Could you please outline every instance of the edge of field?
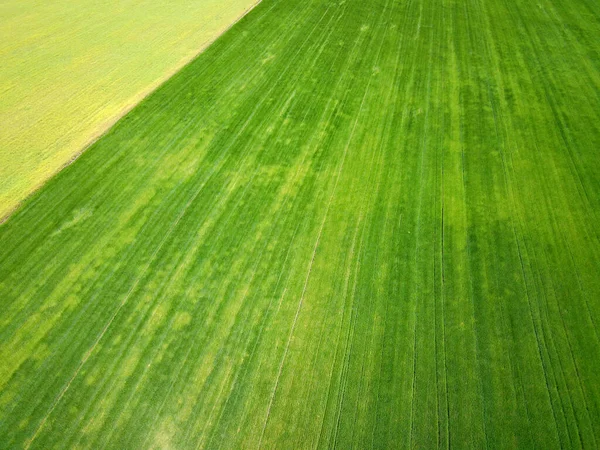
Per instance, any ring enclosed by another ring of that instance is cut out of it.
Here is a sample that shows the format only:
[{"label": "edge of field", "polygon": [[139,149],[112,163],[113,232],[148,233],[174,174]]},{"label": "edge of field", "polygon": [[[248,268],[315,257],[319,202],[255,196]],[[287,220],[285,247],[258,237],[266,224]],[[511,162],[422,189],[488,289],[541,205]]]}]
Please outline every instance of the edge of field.
[{"label": "edge of field", "polygon": [[118,113],[98,126],[95,132],[91,133],[90,137],[81,147],[79,151],[75,152],[69,160],[63,164],[50,176],[36,185],[28,194],[19,201],[10,209],[0,216],[0,226],[10,219],[11,216],[18,211],[21,206],[34,195],[55,176],[77,160],[80,156],[110,131],[112,127],[144,100],[161,87],[175,75],[198,58],[202,53],[224,34],[234,26],[263,1],[257,0],[232,22],[217,33],[214,37],[210,39],[194,52],[184,57],[160,78],[127,101]]}]

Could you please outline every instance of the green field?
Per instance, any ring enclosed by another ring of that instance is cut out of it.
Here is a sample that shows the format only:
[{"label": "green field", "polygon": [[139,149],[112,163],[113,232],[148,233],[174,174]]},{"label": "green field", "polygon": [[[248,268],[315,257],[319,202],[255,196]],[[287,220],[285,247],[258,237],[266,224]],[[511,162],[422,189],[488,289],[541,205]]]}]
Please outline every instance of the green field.
[{"label": "green field", "polygon": [[254,4],[257,0],[181,0],[166,2],[147,0],[51,0],[1,0],[0,5],[0,221],[24,199],[73,158],[128,110],[179,69]]},{"label": "green field", "polygon": [[115,125],[111,131],[31,197],[0,228],[0,447],[42,449],[333,448],[573,449],[600,447],[600,5],[593,0],[439,0],[264,0],[252,12]]}]

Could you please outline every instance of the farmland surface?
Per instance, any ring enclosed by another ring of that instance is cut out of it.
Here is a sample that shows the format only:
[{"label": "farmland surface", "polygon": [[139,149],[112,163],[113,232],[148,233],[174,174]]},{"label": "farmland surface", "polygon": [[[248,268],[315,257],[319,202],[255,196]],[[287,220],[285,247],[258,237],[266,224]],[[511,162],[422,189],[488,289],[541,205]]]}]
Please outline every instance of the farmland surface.
[{"label": "farmland surface", "polygon": [[0,447],[9,448],[410,448],[599,448],[600,434],[600,5],[592,0],[443,0],[264,0],[252,12],[114,126],[109,133],[39,190],[0,229]]},{"label": "farmland surface", "polygon": [[73,158],[88,143],[110,127],[121,115],[187,62],[254,4],[256,0],[183,0],[168,2],[145,0],[57,0],[41,2],[36,0],[3,0],[0,4],[0,221],[28,195]]}]

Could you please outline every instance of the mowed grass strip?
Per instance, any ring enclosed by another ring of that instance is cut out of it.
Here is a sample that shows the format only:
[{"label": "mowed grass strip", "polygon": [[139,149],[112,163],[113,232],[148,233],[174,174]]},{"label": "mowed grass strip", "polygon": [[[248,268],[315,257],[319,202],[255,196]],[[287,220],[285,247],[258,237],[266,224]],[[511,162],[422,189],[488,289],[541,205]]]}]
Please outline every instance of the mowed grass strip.
[{"label": "mowed grass strip", "polygon": [[4,219],[29,195],[74,158],[88,145],[153,90],[181,68],[255,4],[256,0],[225,0],[181,1],[169,4],[145,0],[105,1],[82,0],[75,2],[63,0],[41,3],[34,0],[6,0],[0,6],[0,220]]},{"label": "mowed grass strip", "polygon": [[600,309],[599,168],[600,124],[599,10],[593,2],[415,1],[264,1],[198,58],[127,115],[112,130],[38,192],[0,228],[0,442],[6,448],[410,448],[595,448],[600,442],[600,346],[598,323]]}]

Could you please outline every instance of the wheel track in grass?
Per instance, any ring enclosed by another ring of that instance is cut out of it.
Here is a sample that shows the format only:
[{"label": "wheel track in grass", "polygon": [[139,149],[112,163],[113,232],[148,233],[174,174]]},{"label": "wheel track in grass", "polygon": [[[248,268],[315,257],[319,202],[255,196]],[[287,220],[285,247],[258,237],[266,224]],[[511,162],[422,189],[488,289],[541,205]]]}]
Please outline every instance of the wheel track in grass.
[{"label": "wheel track in grass", "polygon": [[[366,189],[368,200],[366,206],[362,201],[351,250],[349,260],[354,261],[354,250],[358,233],[362,222],[362,228],[360,232],[360,239],[356,253],[356,261],[354,269],[353,284],[349,297],[352,299],[352,305],[349,324],[344,347],[344,358],[340,376],[340,387],[338,395],[337,417],[333,437],[333,446],[337,446],[342,409],[348,380],[348,374],[351,356],[353,348],[355,328],[357,319],[356,314],[357,309],[356,302],[356,292],[358,279],[360,271],[360,265],[367,219],[364,217],[369,214],[373,189],[370,183]],[[361,104],[356,116],[355,128],[359,121],[364,104],[369,94],[374,75],[371,72]],[[380,66],[382,50],[385,42],[385,37],[389,29],[386,25],[375,59],[375,68]],[[386,14],[389,4],[389,0],[387,0],[378,21],[381,24]],[[374,151],[368,168],[372,168],[376,153]],[[348,142],[347,147],[349,147],[354,130]],[[376,35],[375,33],[371,44],[375,43]],[[346,280],[346,284],[350,282],[349,273]],[[380,172],[377,167],[376,176]]]},{"label": "wheel track in grass", "polygon": [[[351,255],[353,255],[356,244],[356,238],[360,233],[360,238],[356,254],[356,258],[350,257],[351,261],[356,259],[356,263],[354,268],[353,285],[350,296],[353,300],[353,304],[356,304],[356,291],[360,274],[361,258],[363,251],[366,230],[372,223],[369,219],[369,215],[373,198],[378,191],[379,181],[374,189],[371,182],[366,190],[368,200],[365,207],[363,202],[357,221],[357,225],[351,248]],[[355,338],[355,333],[354,329],[356,325],[358,308],[354,306],[351,316],[351,325],[348,330],[345,347],[345,361],[341,377],[343,381],[340,391],[337,412],[337,418],[333,442],[337,447],[339,429],[340,429],[341,412],[346,392],[346,388],[348,380],[350,360],[354,346]],[[380,148],[379,155],[379,160],[378,164],[374,164],[375,156],[378,154],[374,151],[368,168],[376,167],[376,172],[373,178],[380,181],[381,167],[384,153]],[[354,404],[354,410],[352,428],[352,442],[357,429],[356,424],[356,416],[358,412],[359,405]],[[361,372],[364,377],[364,368],[365,358],[363,358],[361,365]],[[349,273],[346,278],[348,283],[350,279]],[[386,39],[382,39],[382,47],[384,40]],[[359,234],[359,227],[361,230]]]},{"label": "wheel track in grass", "polygon": [[[390,301],[385,301],[385,313],[382,342],[380,354],[379,380],[377,389],[375,415],[377,424],[379,421],[379,407],[381,400],[381,380],[383,377],[383,366],[385,343],[385,337],[388,332],[388,316]],[[395,74],[391,98],[399,98],[399,82],[404,71],[404,67],[400,65],[400,58],[402,54],[403,46],[403,41],[401,38],[396,55],[394,70]],[[412,4],[412,0],[406,2],[403,24],[408,22],[408,13]],[[393,121],[397,113],[396,102],[394,102],[390,116],[390,130],[393,125]],[[375,437],[377,426],[374,425],[371,436],[371,447],[374,447]],[[389,208],[386,208],[386,225],[389,218]],[[402,219],[402,215],[400,215],[398,226],[399,229]]]},{"label": "wheel track in grass", "polygon": [[[411,448],[415,448],[414,438],[415,418],[415,404],[417,373],[418,349],[418,326],[419,318],[417,312],[419,305],[422,301],[420,292],[416,291],[414,299],[413,330],[413,355],[411,389],[410,424],[410,429],[409,444]],[[433,68],[433,38],[429,47],[427,78],[425,82],[426,86],[425,111],[425,116],[423,124],[423,136],[420,144],[421,150],[421,157],[419,165],[420,169],[420,175],[419,179],[424,180],[425,165],[428,146],[428,124],[431,96],[431,75]],[[417,214],[417,223],[415,232],[414,267],[418,267],[418,262],[421,250],[420,241],[421,217],[424,193],[424,183],[421,181],[419,187]],[[418,38],[421,28],[421,23],[423,12],[421,3],[418,29],[416,38]],[[431,34],[433,37],[433,28],[431,28]]]},{"label": "wheel track in grass", "polygon": [[[354,329],[356,321],[356,312],[355,299],[357,282],[360,270],[360,258],[361,254],[365,229],[363,211],[361,207],[361,212],[357,221],[349,257],[350,261],[354,262],[353,258],[356,252],[357,257],[356,264],[348,264],[348,270],[346,276],[347,280],[345,284],[346,288],[349,284],[351,278],[353,278],[352,288],[346,292],[348,298],[351,298],[352,305],[348,314],[349,318],[348,330],[346,334],[344,346],[344,353],[340,375],[340,387],[337,396],[337,406],[335,412],[336,417],[333,435],[333,447],[337,449],[340,425],[340,421],[342,413],[342,407],[345,394],[348,376],[348,369],[350,362],[350,357],[352,350],[352,337],[354,333]],[[355,253],[356,241],[360,233],[360,239]],[[354,272],[353,277],[349,272]],[[355,268],[350,270],[351,265]],[[340,335],[342,327],[340,325]]]},{"label": "wheel track in grass", "polygon": [[[240,372],[240,371],[236,369],[233,381],[224,405],[220,409],[220,413],[213,427],[213,432],[207,439],[206,446],[210,448],[219,424],[230,399]],[[252,273],[252,275],[242,299],[242,303],[248,295],[249,288],[256,276],[258,269],[258,267],[262,259],[262,256],[268,245],[269,239],[267,241],[263,247],[257,259],[257,262]],[[204,427],[200,435],[196,448],[200,448],[204,446],[203,437],[207,431],[208,425],[212,423],[211,419],[218,403],[215,402],[214,406]],[[255,348],[256,350],[256,345],[255,345],[252,352],[248,358],[252,358]],[[279,214],[274,221],[274,223],[278,222]],[[283,213],[283,209],[280,209],[279,213]],[[271,235],[274,231],[272,228]],[[290,245],[293,243],[293,238]],[[218,396],[221,398],[222,394]]]},{"label": "wheel track in grass", "polygon": [[[326,106],[323,110],[323,114],[320,120],[319,124],[326,124],[322,128],[324,133],[327,125],[338,116],[336,115],[341,113],[338,110],[339,103],[334,100],[335,96],[331,96]],[[316,351],[311,363],[309,371],[311,375],[308,383],[310,387],[314,387],[314,368],[318,356],[324,333],[327,314],[325,314],[322,321],[320,336]],[[333,92],[336,92],[342,84],[345,76],[341,76],[337,80],[333,88]],[[317,135],[316,133],[308,146],[311,147],[315,144],[314,139]],[[342,106],[347,96],[344,96],[341,102]],[[333,302],[330,302],[332,309],[333,307]],[[351,62],[351,58],[347,59]],[[309,406],[306,403],[305,406]]]},{"label": "wheel track in grass", "polygon": [[[356,120],[352,129],[346,146],[343,151],[336,175],[335,181],[327,205],[317,236],[305,279],[303,288],[293,320],[279,368],[275,383],[268,405],[265,420],[262,429],[258,447],[261,447],[267,425],[270,417],[270,413],[277,390],[285,361],[298,318],[306,292],[316,253],[327,217],[343,168],[349,144],[356,128],[357,121]],[[348,60],[353,62],[354,53],[359,46],[355,43],[354,48]]]},{"label": "wheel track in grass", "polygon": [[[336,106],[330,106],[332,103],[333,95],[329,101],[325,108],[323,109],[323,113],[319,121],[319,124],[328,124],[332,119],[336,110]],[[314,365],[318,355],[323,333],[325,323],[325,319],[326,315],[324,315],[322,322],[319,343],[311,364],[311,369]],[[316,132],[312,135],[311,142],[306,146],[310,148],[314,147],[314,143],[316,136],[320,133]],[[338,79],[333,89],[334,93],[340,84],[342,78],[338,78]],[[315,130],[325,130],[326,125],[321,126],[317,126]],[[308,383],[311,387],[313,384],[313,377],[311,376]],[[299,167],[303,167],[303,162],[302,162]],[[336,58],[340,56],[339,52]],[[306,112],[308,115],[308,110]],[[312,372],[312,368],[310,371]],[[259,447],[260,449],[260,442]]]},{"label": "wheel track in grass", "polygon": [[[299,178],[300,168],[303,167],[306,159],[313,146],[308,144],[307,149],[303,154],[302,159],[293,177],[294,182],[291,184],[295,184]],[[282,271],[279,276],[276,285],[274,289],[275,294],[278,290],[280,281],[283,274],[284,267],[287,260],[289,256],[289,252],[293,243],[293,238],[292,238],[282,267]],[[269,305],[264,315],[263,314],[263,319],[259,336],[255,344],[254,349],[258,346],[260,338],[264,329],[264,325],[266,324],[266,318],[270,310],[271,300]],[[278,307],[274,314],[278,314],[283,298],[284,298],[288,288],[288,286],[286,285],[283,293],[278,303]],[[310,110],[305,109],[304,115],[301,122],[305,121]],[[244,409],[243,415],[241,421],[244,422],[246,415],[246,409]],[[301,223],[300,221],[295,229],[294,236],[295,236]],[[313,139],[317,135],[317,130],[313,134]],[[327,122],[321,118],[319,123]],[[328,111],[326,107],[324,111]],[[316,130],[320,128],[316,126]],[[325,47],[323,45],[321,48]],[[324,112],[323,118],[325,114]]]},{"label": "wheel track in grass", "polygon": [[[474,284],[472,272],[472,266],[471,235],[469,231],[469,226],[472,219],[469,214],[468,189],[465,156],[466,139],[464,125],[461,120],[460,135],[461,159],[461,177],[463,196],[463,202],[465,206],[465,221],[467,228],[465,237],[466,243],[468,282],[468,294],[471,306],[473,323],[473,340],[475,352],[475,365],[478,371],[473,374],[477,379],[479,398],[481,401],[481,407],[483,436],[485,443],[485,449],[489,448],[489,441],[487,429],[487,420],[485,400],[483,392],[483,387],[481,359],[481,352],[478,335],[478,325],[475,315],[476,311],[476,307],[474,295]],[[464,2],[463,7],[463,11],[467,24],[466,28],[470,46],[467,43],[467,48],[471,49],[470,52],[473,52],[474,40],[468,5]],[[460,59],[457,67],[460,74],[464,73],[464,68],[461,69]],[[469,66],[466,70],[469,79],[473,76]],[[461,106],[464,106],[464,99],[461,99]]]},{"label": "wheel track in grass", "polygon": [[561,445],[562,449],[562,445],[558,430],[558,423],[555,408],[550,393],[551,392],[548,380],[548,372],[544,361],[543,354],[541,349],[542,345],[540,337],[540,332],[534,318],[533,310],[531,305],[532,301],[529,292],[529,283],[526,274],[523,256],[519,239],[515,225],[513,223],[513,232],[516,243],[520,265],[521,273],[525,289],[526,298],[528,306],[529,317],[535,336],[539,361],[543,372],[548,402],[552,411],[556,434],[556,438]]},{"label": "wheel track in grass", "polygon": [[[333,199],[335,195],[337,186],[343,170],[345,160],[349,146],[349,144],[354,134],[358,120],[356,120],[350,134],[350,137],[342,155],[341,160],[336,176],[334,185],[327,206],[323,219],[321,223],[313,251],[300,300],[298,304],[292,325],[291,331],[287,342],[278,374],[277,379],[269,405],[267,415],[261,436],[261,443],[264,435],[264,431],[268,422],[269,414],[278,385],[278,384],[293,335],[297,321],[305,296],[313,265],[322,234]],[[360,114],[360,109],[357,116],[357,118]],[[319,445],[317,442],[317,448]]]},{"label": "wheel track in grass", "polygon": [[[407,65],[406,75],[404,75],[404,65],[403,65],[398,76],[398,81],[403,79],[402,74],[406,77],[404,81],[405,85],[401,96],[398,96],[399,88],[396,91],[396,97],[398,100],[402,99],[406,102],[413,98],[412,93],[415,88],[417,70],[411,65]],[[413,8],[417,8],[421,4],[410,1],[407,4],[405,12],[404,23],[407,29],[413,27],[420,29],[419,21],[415,17],[414,11],[410,20],[409,19]],[[400,113],[400,122],[399,129],[404,129],[410,127],[412,110],[407,110],[406,104]],[[404,51],[405,46],[407,52],[414,45],[411,41],[417,41],[414,37],[407,32],[402,38],[398,54],[398,59]],[[386,304],[386,316],[389,314],[389,306],[390,300],[401,304],[401,298],[398,292],[399,289],[392,283],[393,294]],[[393,345],[397,346],[400,336],[397,327],[392,328],[390,340],[393,340]],[[408,220],[406,227],[410,227],[410,218],[406,218],[401,211],[398,221],[397,233],[400,233],[402,229],[400,226],[403,220]],[[390,420],[386,428],[387,435],[394,435],[394,425],[398,426],[398,423],[395,424]],[[398,417],[398,402],[391,403],[391,417]],[[398,375],[394,376],[392,375],[388,384],[392,384],[394,389],[402,389],[397,385]],[[401,273],[402,261],[397,260],[395,269]],[[393,355],[394,363],[400,365],[398,358],[398,351],[396,350]],[[411,54],[414,63],[418,57],[417,53],[413,51]],[[406,156],[407,148],[407,144],[402,145],[403,155]],[[382,356],[386,344],[384,336],[382,347]],[[411,418],[408,422],[407,428],[412,428]],[[395,175],[401,177],[404,173],[401,171]],[[388,321],[386,317],[386,333],[388,328]],[[402,253],[401,249],[397,247],[396,251]],[[381,399],[379,390],[377,399]],[[402,147],[398,145],[397,152]],[[410,430],[408,438],[410,442]],[[399,305],[394,307],[399,309]],[[395,244],[400,246],[399,242]],[[394,439],[399,438],[396,435]],[[393,182],[397,182],[394,178]]]},{"label": "wheel track in grass", "polygon": [[[369,197],[367,209],[367,217],[370,212],[373,217],[365,220],[361,242],[359,247],[362,251],[365,229],[368,223],[369,237],[372,228],[376,213],[376,206],[370,207],[371,203],[375,204],[381,192],[381,185],[383,173],[382,168],[384,163],[388,141],[386,138],[390,129],[390,123],[395,114],[395,102],[392,107],[392,112],[383,115],[382,123],[377,130],[378,139],[376,146],[377,152],[374,151],[369,167],[376,167],[375,180],[375,188],[369,190]],[[389,93],[384,98],[393,99],[397,98],[396,86],[398,71],[398,64],[400,53],[401,52],[397,51],[390,84]],[[360,389],[354,405],[354,412],[353,416],[351,441],[355,443],[355,436],[359,428],[356,423],[357,417],[360,407],[358,403],[362,392],[364,396],[364,390]],[[383,46],[387,39],[392,25],[388,25],[384,34],[377,59],[379,60]],[[366,379],[366,366],[365,362],[367,358],[365,354],[362,360],[361,365],[361,380]],[[374,324],[370,330],[369,339],[369,345],[365,347],[370,348],[373,342],[373,335],[377,329]],[[370,307],[368,317],[375,317],[375,308],[371,306],[374,304],[369,302]],[[379,248],[377,248],[374,260],[378,262],[379,254]],[[376,61],[376,67],[379,67],[381,61]],[[377,162],[374,164],[375,158],[377,153]],[[366,383],[361,381],[361,387]],[[371,444],[373,444],[373,440],[371,436]],[[394,15],[390,12],[390,16]]]},{"label": "wheel track in grass", "polygon": [[[439,218],[440,222],[439,235],[440,248],[439,257],[439,278],[438,282],[440,285],[439,294],[441,310],[441,333],[443,360],[443,382],[446,408],[444,408],[445,420],[445,431],[444,435],[446,444],[446,449],[450,450],[450,420],[449,407],[450,403],[448,391],[446,345],[445,312],[445,265],[444,258],[445,246],[444,242],[445,198],[444,171],[444,160],[446,144],[446,113],[444,109],[441,112],[441,129],[440,168],[440,214]],[[441,91],[445,93],[448,88],[446,82],[446,77],[447,63],[445,58],[441,58],[442,62],[441,79]],[[448,32],[446,21],[445,7],[443,8],[441,16],[442,30],[442,36],[447,36]],[[436,381],[439,370],[437,366],[440,364],[440,358],[438,354],[437,335],[436,336],[436,350],[435,354],[436,366]],[[434,316],[435,317],[434,326],[437,331],[438,323],[438,319],[437,308],[438,302],[436,298],[434,305],[435,305]],[[441,409],[439,387],[437,393],[437,399],[438,419],[440,416]],[[441,438],[442,428],[438,426],[438,447],[441,448]],[[444,50],[449,51],[449,46]]]},{"label": "wheel track in grass", "polygon": [[280,305],[281,307],[281,303],[283,300],[283,296],[284,298],[286,291],[287,293],[287,285],[286,288],[285,287],[284,292],[281,297],[279,303],[278,308],[276,312],[276,314],[279,310]]},{"label": "wheel track in grass", "polygon": [[[433,187],[431,195],[433,204],[435,225],[431,230],[432,253],[431,258],[431,291],[433,315],[433,368],[434,372],[436,429],[435,438],[436,447],[441,448],[449,426],[448,420],[444,425],[445,414],[442,418],[441,385],[448,386],[440,380],[440,331],[438,305],[443,300],[444,290],[442,277],[443,265],[443,204],[444,200],[443,181],[443,163],[445,142],[445,111],[436,104],[434,112],[439,118],[440,125],[434,138],[432,147],[434,152],[433,165]],[[431,33],[430,64],[427,82],[428,89],[427,106],[431,106],[431,75],[436,61],[439,62],[438,71],[440,82],[435,89],[433,98],[440,98],[440,92],[445,92],[445,79],[446,61],[442,58],[443,52],[442,40],[446,33],[444,6],[441,13],[431,19]],[[414,433],[415,427],[414,422],[411,428],[411,443],[415,442]],[[427,131],[428,122],[426,118],[424,122],[424,130]],[[410,413],[415,416],[414,401]],[[444,343],[444,335],[442,327],[442,343]],[[416,382],[412,390],[416,393]],[[446,448],[450,440],[446,438]],[[412,370],[416,374],[416,365]],[[437,43],[434,53],[434,42]],[[425,138],[422,139],[423,145],[425,145]],[[437,36],[435,30],[439,31]]]},{"label": "wheel track in grass", "polygon": [[[367,220],[364,214],[368,214],[371,196],[370,195],[366,207],[363,202],[356,222],[356,226],[348,259],[350,260],[345,278],[344,299],[347,297],[351,299],[352,306],[349,313],[349,322],[345,339],[343,357],[342,367],[340,371],[340,387],[337,395],[336,422],[333,435],[333,446],[337,448],[338,442],[338,436],[343,405],[348,379],[349,366],[353,348],[353,340],[357,318],[356,295],[357,284],[360,272],[360,266]],[[348,291],[348,285],[353,278],[352,288]],[[372,188],[369,186],[366,191],[371,194]],[[360,234],[357,250],[356,248],[356,240]],[[344,302],[344,311],[346,308],[346,302]],[[340,334],[343,327],[340,324]],[[368,91],[368,86],[365,95],[365,99]],[[373,167],[372,161],[369,167]],[[373,153],[373,160],[376,153]],[[343,313],[342,318],[341,324],[343,323]],[[352,270],[355,274],[351,275]],[[353,264],[353,270],[350,269]]]},{"label": "wheel track in grass", "polygon": [[[334,358],[331,367],[326,397],[327,399],[326,408],[323,414],[317,443],[315,447],[318,448],[323,437],[324,428],[329,402],[332,397],[331,392],[335,369],[338,358],[340,345],[340,338],[343,326],[342,326],[345,314],[345,310],[346,302],[344,302],[342,311],[339,331]],[[356,120],[346,147],[347,149],[352,139],[356,125],[360,117],[363,105],[368,93],[369,87],[372,80],[372,75],[371,75],[358,112],[356,115]],[[333,412],[337,417],[334,429],[334,442],[336,442],[337,437],[337,433],[339,429],[340,412],[340,407],[341,403],[339,403],[337,409]],[[348,288],[348,284],[351,276],[348,273],[345,277],[345,286],[343,290],[344,294],[342,298],[346,299]],[[355,243],[357,232],[356,230],[353,240],[351,255],[354,251]],[[340,376],[341,384],[343,385],[344,376],[343,375],[344,369],[342,369],[342,373]],[[360,216],[362,217],[362,207]],[[355,289],[355,285],[353,285],[353,290]],[[362,237],[361,239],[361,247],[362,245]],[[350,266],[348,266],[348,270],[350,270]],[[344,357],[344,361],[348,358]],[[354,281],[356,282],[356,277]]]},{"label": "wheel track in grass", "polygon": [[[266,320],[271,309],[273,297],[271,297],[263,315],[263,319],[260,326],[259,334],[256,340],[249,358],[251,360],[255,354],[262,337],[267,320]],[[282,268],[278,277],[277,283],[274,289],[275,293],[278,288],[288,259],[298,230],[301,223],[298,223],[293,234],[288,247],[285,258],[282,265]],[[282,299],[287,291],[287,287],[286,287],[280,299]],[[243,375],[244,377],[247,373],[247,369]],[[219,448],[221,447],[222,441],[219,446]],[[223,410],[226,408],[224,406]],[[241,421],[243,422],[243,417]]]}]

